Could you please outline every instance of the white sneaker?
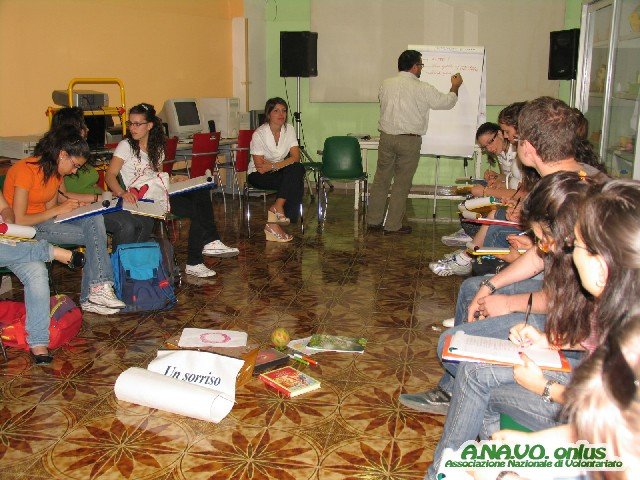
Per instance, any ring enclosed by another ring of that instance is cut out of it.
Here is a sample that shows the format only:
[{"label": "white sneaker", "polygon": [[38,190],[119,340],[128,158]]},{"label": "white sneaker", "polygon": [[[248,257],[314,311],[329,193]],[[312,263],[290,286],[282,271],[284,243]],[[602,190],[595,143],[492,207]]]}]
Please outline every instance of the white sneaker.
[{"label": "white sneaker", "polygon": [[189,275],[201,278],[205,278],[212,277],[216,275],[215,271],[210,269],[203,264],[196,265],[186,265],[185,272],[188,276]]},{"label": "white sneaker", "polygon": [[226,246],[223,242],[219,240],[215,240],[205,245],[202,252],[204,255],[225,258],[235,257],[235,256],[239,255],[239,250],[236,248]]},{"label": "white sneaker", "polygon": [[451,317],[453,318],[449,318],[444,320],[443,319],[442,326],[446,328],[450,328],[454,327],[455,323],[455,318]]},{"label": "white sneaker", "polygon": [[111,286],[107,284],[92,287],[92,290],[87,299],[88,302],[93,304],[98,305],[112,309],[119,309],[123,308],[127,305],[117,298]]},{"label": "white sneaker", "polygon": [[433,273],[439,276],[446,276],[457,275],[464,276],[469,275],[472,271],[472,261],[466,254],[460,253],[450,258],[446,258],[442,260],[430,263],[429,266]]},{"label": "white sneaker", "polygon": [[451,247],[458,246],[464,246],[473,239],[465,233],[463,229],[461,229],[456,232],[450,235],[441,236],[441,240],[443,244]]},{"label": "white sneaker", "polygon": [[120,309],[115,309],[109,308],[99,305],[94,304],[89,302],[85,302],[80,305],[82,310],[85,312],[90,312],[99,314],[104,315],[110,315],[115,314],[120,312]]}]

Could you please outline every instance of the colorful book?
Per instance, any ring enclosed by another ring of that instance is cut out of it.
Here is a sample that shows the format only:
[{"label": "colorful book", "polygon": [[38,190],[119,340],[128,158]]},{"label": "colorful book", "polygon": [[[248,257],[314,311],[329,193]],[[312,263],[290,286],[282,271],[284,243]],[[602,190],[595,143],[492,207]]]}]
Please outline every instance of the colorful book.
[{"label": "colorful book", "polygon": [[274,388],[289,398],[297,396],[320,388],[320,382],[300,371],[290,366],[286,366],[269,372],[260,374],[259,377],[264,383]]},{"label": "colorful book", "polygon": [[[473,250],[467,249],[467,253],[471,255],[477,256],[492,255],[507,255],[512,251],[508,248],[488,247],[486,248],[474,248]],[[518,253],[522,254],[526,253],[527,249],[518,249]]]},{"label": "colorful book", "polygon": [[571,371],[570,365],[562,352],[554,349],[533,347],[521,348],[509,340],[498,339],[465,334],[462,330],[446,337],[442,355],[442,360],[458,362],[462,361],[474,363],[486,363],[502,365],[520,365],[524,363],[520,356],[521,352],[525,354],[543,370]]},{"label": "colorful book", "polygon": [[253,374],[256,375],[288,364],[289,360],[289,356],[285,353],[279,351],[273,348],[269,348],[265,349],[260,349],[260,350],[256,358]]},{"label": "colorful book", "polygon": [[320,334],[314,334],[309,341],[307,348],[319,351],[348,352],[349,353],[363,353],[367,342],[366,338],[361,338]]}]

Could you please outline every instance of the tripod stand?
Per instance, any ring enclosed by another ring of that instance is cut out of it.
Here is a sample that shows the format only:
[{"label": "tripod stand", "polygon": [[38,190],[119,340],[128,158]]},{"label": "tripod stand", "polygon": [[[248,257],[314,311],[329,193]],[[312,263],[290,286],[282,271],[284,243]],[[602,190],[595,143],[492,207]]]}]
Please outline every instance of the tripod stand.
[{"label": "tripod stand", "polygon": [[[296,138],[298,143],[301,155],[301,163],[308,162],[304,170],[308,169],[313,172],[317,188],[319,179],[318,172],[320,168],[319,162],[314,162],[306,150],[306,149],[301,137],[301,127],[302,125],[300,107],[300,82],[301,76],[296,76],[296,109],[293,114],[293,117],[296,134]],[[311,200],[312,202],[314,200],[315,196],[312,189],[307,174],[305,177]],[[330,190],[333,190],[333,186],[329,181]]]}]

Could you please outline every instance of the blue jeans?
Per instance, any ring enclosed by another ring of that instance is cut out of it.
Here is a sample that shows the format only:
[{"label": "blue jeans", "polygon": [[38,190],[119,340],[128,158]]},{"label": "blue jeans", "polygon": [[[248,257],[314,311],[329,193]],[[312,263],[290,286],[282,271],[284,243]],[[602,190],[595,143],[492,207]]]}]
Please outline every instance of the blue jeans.
[{"label": "blue jeans", "polygon": [[[551,402],[544,402],[540,396],[518,385],[513,378],[513,367],[470,363],[465,362],[460,364],[452,393],[452,397],[444,427],[443,433],[434,453],[434,459],[425,476],[425,480],[435,480],[443,453],[446,448],[458,449],[465,441],[473,440],[479,435],[484,436],[494,432],[501,413],[508,413],[534,430],[539,430],[557,425],[556,418],[561,410],[562,405]],[[545,378],[565,385],[569,381],[570,373],[562,372],[544,371]],[[580,360],[568,358],[573,367],[577,366]]]},{"label": "blue jeans", "polygon": [[23,284],[26,309],[26,319],[25,328],[27,335],[27,340],[30,347],[43,346],[48,346],[49,342],[50,307],[50,291],[47,270],[44,262],[50,262],[53,258],[53,247],[45,241],[40,241],[36,243],[28,242],[22,242],[13,246],[0,243],[0,266],[9,268],[19,279]]},{"label": "blue jeans", "polygon": [[[510,328],[524,321],[525,313],[513,313],[478,321],[471,323],[467,323],[467,314],[469,305],[480,287],[480,283],[488,277],[472,277],[465,280],[461,285],[456,304],[455,326],[442,333],[439,339],[437,350],[438,357],[442,361],[442,353],[445,337],[461,330],[468,334],[486,337],[507,339]],[[542,280],[540,275],[536,277],[509,285],[497,290],[496,294],[506,294],[510,295],[538,291],[542,289]],[[453,389],[454,380],[459,364],[455,362],[443,362],[445,371],[438,384],[441,389],[450,394]],[[531,314],[529,318],[529,323],[539,329],[543,329],[547,315]]]},{"label": "blue jeans", "polygon": [[92,287],[105,284],[113,285],[113,271],[107,249],[107,237],[104,222],[101,214],[64,223],[55,224],[52,219],[36,225],[36,238],[46,240],[56,245],[69,244],[77,244],[86,246],[85,256],[86,260],[82,275],[82,282],[80,296],[80,303],[86,302]]},{"label": "blue jeans", "polygon": [[[488,228],[483,245],[485,247],[509,248],[509,244],[506,238],[509,235],[517,234],[521,232],[521,230],[516,228],[507,226],[492,225]],[[498,220],[506,220],[506,209],[500,208],[496,210],[494,218]]]}]

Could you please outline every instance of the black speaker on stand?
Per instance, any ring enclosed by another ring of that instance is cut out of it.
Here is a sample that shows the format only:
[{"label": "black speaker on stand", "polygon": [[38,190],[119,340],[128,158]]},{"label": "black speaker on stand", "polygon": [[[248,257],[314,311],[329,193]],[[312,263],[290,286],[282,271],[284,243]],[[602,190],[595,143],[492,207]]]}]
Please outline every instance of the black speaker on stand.
[{"label": "black speaker on stand", "polygon": [[[300,77],[314,77],[318,75],[317,64],[317,48],[318,32],[300,31],[292,32],[280,31],[280,77],[296,77],[296,109],[293,114],[296,136],[299,146],[302,159],[313,162],[306,149],[301,139],[300,85]],[[307,184],[311,199],[315,199],[307,177]],[[316,173],[316,185],[318,180]]]},{"label": "black speaker on stand", "polygon": [[580,29],[571,29],[560,31],[550,32],[550,46],[549,55],[548,80],[575,80],[577,75],[578,53],[580,34]]}]

